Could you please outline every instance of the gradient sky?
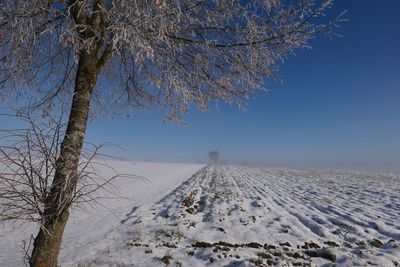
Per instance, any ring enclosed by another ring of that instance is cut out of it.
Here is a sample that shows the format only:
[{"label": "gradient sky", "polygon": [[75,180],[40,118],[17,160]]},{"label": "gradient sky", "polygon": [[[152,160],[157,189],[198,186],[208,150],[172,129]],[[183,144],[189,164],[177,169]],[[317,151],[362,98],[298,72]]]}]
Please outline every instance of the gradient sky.
[{"label": "gradient sky", "polygon": [[334,7],[327,15],[336,15],[347,9],[346,17],[350,21],[343,23],[338,31],[344,37],[331,39],[324,37],[320,37],[312,42],[313,50],[298,51],[281,67],[280,76],[283,80],[283,84],[271,84],[272,92],[263,94],[248,103],[247,112],[242,112],[235,106],[219,103],[218,109],[213,106],[208,113],[202,113],[195,107],[185,117],[189,123],[187,127],[174,124],[162,124],[163,113],[159,111],[147,113],[137,113],[129,117],[122,115],[112,119],[102,119],[89,125],[88,140],[96,142],[110,141],[122,145],[125,151],[116,153],[136,160],[151,159],[157,161],[207,161],[208,150],[220,150],[221,158],[227,161],[251,161],[259,163],[313,166],[358,167],[400,167],[400,1],[396,0],[379,1],[375,0],[336,0]]}]

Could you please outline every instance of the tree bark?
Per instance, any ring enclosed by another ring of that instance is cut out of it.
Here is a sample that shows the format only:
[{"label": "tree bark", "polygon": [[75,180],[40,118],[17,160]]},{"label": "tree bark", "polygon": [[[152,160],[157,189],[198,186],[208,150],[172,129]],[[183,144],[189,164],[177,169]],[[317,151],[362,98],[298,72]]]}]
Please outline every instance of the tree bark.
[{"label": "tree bark", "polygon": [[59,158],[57,159],[55,175],[51,186],[50,193],[46,201],[43,218],[42,225],[34,241],[32,253],[29,262],[31,267],[56,267],[63,234],[69,215],[69,209],[79,177],[77,177],[77,168],[87,126],[91,96],[95,85],[97,81],[100,69],[98,62],[97,54],[98,50],[94,48],[95,49],[82,51],[80,55],[76,77],[74,93],[66,132],[61,147]]}]

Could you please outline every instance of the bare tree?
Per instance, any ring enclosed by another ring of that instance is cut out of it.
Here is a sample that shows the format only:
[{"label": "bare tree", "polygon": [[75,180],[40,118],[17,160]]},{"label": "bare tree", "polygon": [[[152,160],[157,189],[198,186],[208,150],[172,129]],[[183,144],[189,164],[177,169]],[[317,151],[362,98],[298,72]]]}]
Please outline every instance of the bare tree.
[{"label": "bare tree", "polygon": [[[45,214],[45,208],[48,200],[56,168],[56,163],[60,153],[60,146],[66,125],[62,121],[62,117],[56,120],[51,117],[47,116],[46,121],[35,119],[30,112],[14,115],[0,115],[15,117],[23,122],[24,126],[17,129],[0,131],[0,223],[7,221],[26,222],[35,222],[46,232],[45,222],[49,219],[45,216],[59,216],[56,214]],[[76,177],[75,191],[67,198],[54,200],[64,209],[73,207],[84,210],[98,203],[98,190],[106,192],[113,196],[119,196],[118,189],[112,184],[113,180],[119,177],[133,177],[133,176],[120,174],[106,163],[108,156],[100,153],[102,148],[108,145],[107,143],[97,146],[90,143],[86,143],[75,173],[70,174],[69,178]],[[98,169],[111,171],[112,175],[104,177]],[[65,182],[67,186],[71,180]]]},{"label": "bare tree", "polygon": [[60,199],[70,199],[76,190],[78,177],[76,173],[86,130],[90,104],[108,114],[126,108],[150,108],[158,104],[166,109],[166,119],[182,121],[180,114],[187,112],[190,102],[205,110],[211,101],[221,99],[241,106],[259,90],[265,90],[268,78],[273,78],[278,64],[297,48],[308,48],[308,42],[319,32],[329,33],[340,19],[321,25],[317,21],[332,4],[332,0],[301,0],[297,1],[271,0],[242,1],[236,0],[75,0],[3,0],[0,4],[0,90],[2,98],[14,100],[35,99],[33,106],[42,109],[44,114],[57,111],[59,104],[70,105],[70,114],[63,141],[59,147],[59,155],[54,167],[54,177],[44,204],[42,227],[35,239],[30,266],[56,266],[63,230],[69,216],[68,207],[60,204]]}]

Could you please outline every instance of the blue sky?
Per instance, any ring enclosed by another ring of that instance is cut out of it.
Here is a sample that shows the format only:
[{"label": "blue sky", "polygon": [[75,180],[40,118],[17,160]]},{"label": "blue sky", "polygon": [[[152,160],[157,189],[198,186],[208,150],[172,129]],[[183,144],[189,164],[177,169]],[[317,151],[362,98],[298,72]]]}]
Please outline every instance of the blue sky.
[{"label": "blue sky", "polygon": [[344,167],[383,167],[400,165],[400,19],[398,12],[400,8],[400,1],[393,0],[381,1],[368,0],[360,1],[335,1],[335,7],[329,11],[330,15],[346,10],[349,21],[344,23],[338,31],[344,37],[331,39],[324,37],[320,37],[312,42],[313,50],[298,51],[281,68],[280,75],[283,80],[283,85],[271,84],[272,93],[262,94],[256,99],[249,102],[246,113],[233,106],[219,103],[219,108],[213,108],[207,113],[203,113],[193,108],[185,117],[189,123],[188,127],[162,123],[162,112],[139,113],[132,117],[120,116],[112,120],[104,119],[89,126],[89,139],[99,142],[108,140],[122,145],[125,150],[122,154],[133,159],[149,159],[163,161],[186,161],[207,160],[207,151],[214,149],[220,150],[222,159],[229,161],[252,161],[260,163],[314,166],[322,165]]},{"label": "blue sky", "polygon": [[147,113],[137,113],[129,118],[124,114],[113,119],[104,119],[90,123],[87,136],[89,141],[99,142],[110,141],[121,145],[125,150],[116,153],[136,160],[151,159],[157,161],[177,161],[191,162],[199,160],[207,161],[208,150],[219,150],[224,161],[248,161],[275,165],[280,164],[294,166],[369,168],[392,168],[400,165],[400,17],[398,13],[400,9],[400,1],[394,0],[379,1],[373,0],[336,0],[334,7],[327,15],[336,15],[348,9],[346,17],[350,21],[343,23],[338,31],[344,37],[331,39],[324,37],[320,37],[312,42],[313,50],[298,51],[281,67],[280,76],[283,80],[283,84],[271,84],[272,92],[263,94],[248,103],[247,112],[242,112],[235,107],[220,102],[218,109],[214,107],[206,114],[194,108],[185,117],[189,123],[187,127],[174,124],[162,124],[163,113],[159,111]]}]

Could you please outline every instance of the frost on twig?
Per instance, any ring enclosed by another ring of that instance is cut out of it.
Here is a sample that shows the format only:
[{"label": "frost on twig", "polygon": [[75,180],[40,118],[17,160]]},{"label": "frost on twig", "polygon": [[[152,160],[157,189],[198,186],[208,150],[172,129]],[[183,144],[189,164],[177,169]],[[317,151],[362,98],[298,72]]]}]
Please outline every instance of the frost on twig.
[{"label": "frost on twig", "polygon": [[236,0],[211,0],[203,1],[181,0],[83,0],[49,1],[38,0],[26,1],[4,0],[0,2],[0,96],[7,97],[35,96],[35,106],[50,110],[58,103],[69,102],[80,52],[95,43],[100,46],[98,57],[102,72],[94,93],[94,107],[103,114],[112,114],[116,109],[149,108],[157,105],[166,108],[166,119],[182,121],[180,115],[185,113],[192,102],[205,112],[211,102],[220,99],[243,107],[248,99],[256,95],[258,91],[268,88],[267,80],[275,78],[279,64],[297,49],[309,47],[309,41],[319,33],[334,35],[334,30],[343,19],[343,14],[333,19],[321,19],[332,5],[332,0],[305,0],[295,1],[273,0],[240,1]]}]

